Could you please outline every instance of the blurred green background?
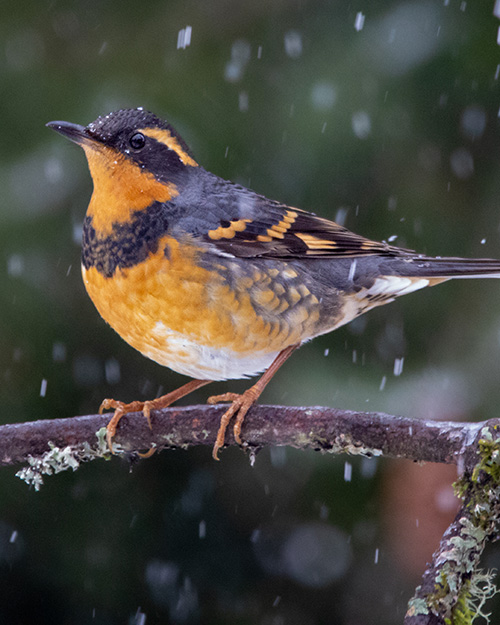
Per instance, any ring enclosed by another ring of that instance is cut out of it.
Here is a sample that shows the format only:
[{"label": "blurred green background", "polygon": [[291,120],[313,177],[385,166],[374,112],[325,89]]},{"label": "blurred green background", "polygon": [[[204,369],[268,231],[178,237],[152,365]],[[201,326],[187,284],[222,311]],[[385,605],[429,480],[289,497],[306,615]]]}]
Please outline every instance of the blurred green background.
[{"label": "blurred green background", "polygon": [[[84,124],[116,108],[143,106],[168,119],[185,138],[202,166],[269,196],[340,221],[359,233],[431,254],[500,257],[499,94],[500,59],[494,3],[451,0],[357,2],[293,0],[100,2],[4,0],[0,7],[0,186],[0,419],[4,423],[94,413],[103,398],[146,399],[174,388],[186,380],[135,353],[102,321],[83,289],[79,266],[81,224],[92,188],[83,153],[43,126],[56,118]],[[401,623],[409,597],[455,508],[450,488],[455,469],[273,449],[261,451],[253,468],[239,449],[222,451],[220,464],[212,461],[210,448],[165,452],[131,467],[124,459],[95,463],[48,480],[39,494],[27,488],[9,468],[0,471],[0,624],[82,624],[227,623],[273,625]],[[302,348],[279,373],[262,398],[264,402],[374,410],[425,418],[473,420],[499,416],[500,282],[484,280],[456,282],[408,296]],[[248,384],[233,382],[200,391],[192,402],[203,402],[209,392],[244,389]],[[500,565],[500,553],[491,549],[484,567]]]}]

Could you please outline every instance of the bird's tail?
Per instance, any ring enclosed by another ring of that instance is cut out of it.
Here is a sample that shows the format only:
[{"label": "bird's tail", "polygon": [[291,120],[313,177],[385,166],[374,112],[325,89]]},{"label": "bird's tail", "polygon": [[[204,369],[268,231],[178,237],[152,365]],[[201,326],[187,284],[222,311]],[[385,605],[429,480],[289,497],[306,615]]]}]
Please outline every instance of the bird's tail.
[{"label": "bird's tail", "polygon": [[384,259],[377,265],[377,275],[370,280],[366,280],[361,283],[355,279],[364,273],[361,267],[355,267],[359,261],[352,261],[350,275],[353,279],[353,284],[357,284],[358,288],[356,296],[363,303],[362,312],[371,308],[388,302],[402,295],[410,293],[428,286],[433,286],[454,278],[500,278],[500,260],[488,259],[471,259],[448,257],[429,257],[421,255],[405,254],[400,256]]},{"label": "bird's tail", "polygon": [[405,258],[393,259],[386,267],[391,270],[387,274],[416,278],[429,278],[432,283],[453,278],[500,278],[500,260],[483,258],[481,259],[471,259],[456,257],[431,257],[415,255]]}]

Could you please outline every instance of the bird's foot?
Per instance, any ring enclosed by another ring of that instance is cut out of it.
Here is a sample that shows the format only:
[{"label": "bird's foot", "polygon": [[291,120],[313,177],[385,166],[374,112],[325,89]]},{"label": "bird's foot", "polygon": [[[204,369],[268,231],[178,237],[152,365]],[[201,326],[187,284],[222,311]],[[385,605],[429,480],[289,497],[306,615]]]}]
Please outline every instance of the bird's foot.
[{"label": "bird's foot", "polygon": [[[150,415],[152,410],[158,407],[154,405],[156,400],[146,401],[135,401],[128,403],[112,399],[104,399],[99,408],[99,414],[103,414],[104,410],[114,410],[114,414],[106,427],[106,438],[109,450],[114,454],[113,443],[117,428],[119,422],[124,415],[134,412],[142,411],[151,430],[151,420]],[[146,458],[154,453],[154,448],[152,448],[145,454]]]},{"label": "bird's foot", "polygon": [[260,394],[256,388],[253,386],[241,394],[229,393],[209,397],[206,403],[213,404],[224,402],[231,402],[231,405],[223,415],[221,419],[219,428],[213,450],[212,455],[215,460],[219,460],[218,455],[218,450],[224,446],[224,444],[226,430],[232,418],[235,417],[233,432],[236,443],[241,446],[243,443],[241,437],[241,430],[244,419],[248,411],[257,400]]},{"label": "bird's foot", "polygon": [[[114,454],[112,441],[116,433],[118,424],[123,416],[130,413],[142,411],[151,430],[151,412],[154,410],[159,410],[167,407],[176,401],[210,382],[209,380],[193,380],[171,392],[156,399],[144,401],[135,401],[128,403],[112,399],[105,399],[101,404],[99,411],[100,415],[106,410],[114,410],[114,414],[107,425],[106,441],[110,450]],[[150,448],[150,450],[144,454],[139,454],[143,457],[148,457],[154,453],[154,448]]]}]

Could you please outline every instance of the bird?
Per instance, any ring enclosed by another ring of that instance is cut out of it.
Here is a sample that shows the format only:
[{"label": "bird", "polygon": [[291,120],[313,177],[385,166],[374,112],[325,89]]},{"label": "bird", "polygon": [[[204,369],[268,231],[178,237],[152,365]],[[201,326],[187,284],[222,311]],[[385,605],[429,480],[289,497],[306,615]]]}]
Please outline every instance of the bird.
[{"label": "bird", "polygon": [[319,215],[275,201],[214,174],[199,165],[185,141],[171,124],[141,107],[113,111],[84,126],[62,121],[52,121],[46,125],[83,148],[93,182],[93,191],[83,224],[81,265],[84,285],[100,315],[128,343],[147,358],[193,379],[177,389],[154,400],[126,402],[105,398],[99,410],[115,410],[107,426],[107,439],[110,450],[121,417],[129,412],[142,411],[150,423],[150,412],[167,406],[212,381],[262,376],[241,394],[228,392],[208,398],[208,403],[231,402],[222,416],[212,454],[216,461],[232,419],[234,438],[241,447],[244,417],[280,367],[302,343],[336,329],[368,311],[414,291],[455,278],[500,277],[500,260],[431,256],[367,238]]}]

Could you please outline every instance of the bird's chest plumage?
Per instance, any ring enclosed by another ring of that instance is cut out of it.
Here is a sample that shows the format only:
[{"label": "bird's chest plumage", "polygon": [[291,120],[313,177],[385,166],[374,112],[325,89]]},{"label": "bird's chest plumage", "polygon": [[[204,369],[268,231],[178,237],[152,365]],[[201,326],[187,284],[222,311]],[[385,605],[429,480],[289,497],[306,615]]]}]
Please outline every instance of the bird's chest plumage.
[{"label": "bird's chest plumage", "polygon": [[141,237],[134,228],[121,227],[105,237],[100,237],[92,228],[91,220],[87,220],[84,228],[82,263],[83,278],[87,291],[102,316],[127,342],[146,356],[183,374],[202,379],[218,379],[239,378],[258,373],[269,365],[280,350],[317,334],[320,320],[320,301],[307,287],[293,266],[284,262],[274,262],[271,269],[264,261],[247,260],[243,263],[238,260],[214,255],[190,240],[179,240],[165,232],[157,223],[142,227]]}]

